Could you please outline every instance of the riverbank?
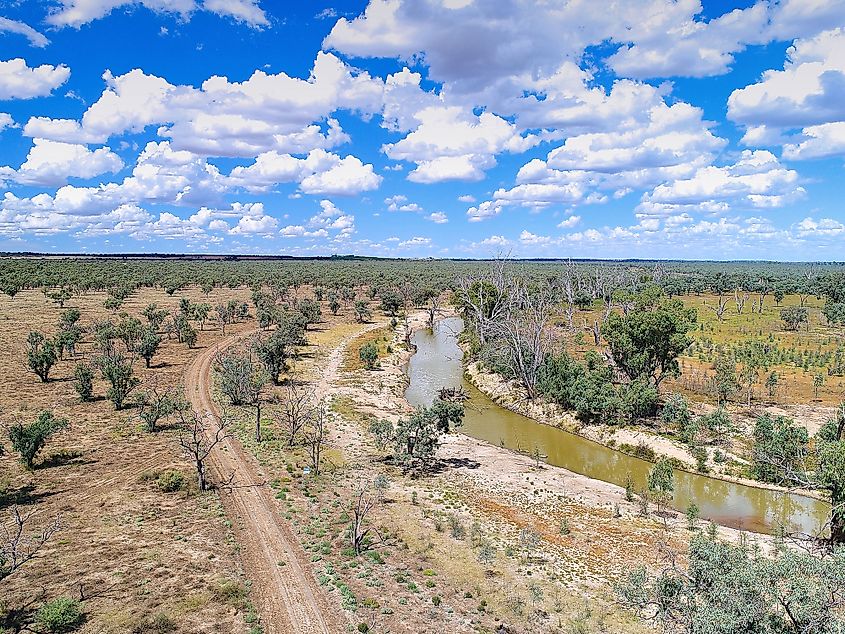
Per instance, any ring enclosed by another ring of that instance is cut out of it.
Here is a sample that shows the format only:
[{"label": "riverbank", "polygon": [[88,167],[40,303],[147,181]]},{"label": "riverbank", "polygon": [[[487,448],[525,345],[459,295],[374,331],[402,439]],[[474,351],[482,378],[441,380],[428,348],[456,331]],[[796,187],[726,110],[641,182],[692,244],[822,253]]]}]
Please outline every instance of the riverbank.
[{"label": "riverbank", "polygon": [[[726,473],[714,459],[715,447],[708,447],[708,473],[701,473],[695,469],[695,460],[685,445],[661,435],[643,429],[604,425],[581,425],[575,416],[558,405],[539,399],[529,399],[522,388],[513,382],[507,381],[497,374],[484,370],[478,362],[468,362],[464,360],[465,379],[499,406],[543,424],[551,426],[600,444],[610,449],[634,455],[632,451],[623,451],[623,447],[635,448],[639,445],[644,445],[654,452],[656,457],[668,457],[683,465],[682,470],[716,480],[787,494],[799,495],[823,502],[828,501],[814,491],[797,488],[788,488]],[[724,450],[728,459],[743,460],[740,456]]]}]

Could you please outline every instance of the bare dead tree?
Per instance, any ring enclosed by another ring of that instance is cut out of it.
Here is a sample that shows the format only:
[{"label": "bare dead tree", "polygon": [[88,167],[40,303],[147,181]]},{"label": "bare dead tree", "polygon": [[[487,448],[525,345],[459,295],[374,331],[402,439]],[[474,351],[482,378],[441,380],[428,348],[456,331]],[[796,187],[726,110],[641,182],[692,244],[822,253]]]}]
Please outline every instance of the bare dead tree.
[{"label": "bare dead tree", "polygon": [[745,305],[749,298],[749,294],[747,292],[743,292],[740,296],[738,289],[734,289],[734,299],[736,307],[737,314],[742,315]]},{"label": "bare dead tree", "polygon": [[598,320],[594,320],[592,325],[587,324],[586,320],[584,320],[584,328],[589,331],[592,335],[596,346],[600,346],[601,336],[601,324]]},{"label": "bare dead tree", "polygon": [[372,545],[368,542],[368,538],[373,532],[378,536],[379,542],[383,541],[377,529],[370,525],[369,519],[372,511],[379,503],[379,495],[372,491],[368,482],[359,486],[352,509],[352,516],[350,524],[350,534],[351,544],[355,554],[359,555]]},{"label": "bare dead tree", "polygon": [[306,388],[290,385],[286,387],[285,396],[282,400],[280,411],[280,421],[282,426],[288,434],[288,445],[293,446],[300,431],[307,425],[313,422],[316,412],[313,392]]},{"label": "bare dead tree", "polygon": [[426,308],[428,315],[428,322],[429,328],[433,329],[436,319],[437,315],[440,310],[440,297],[433,293],[429,299],[429,303]]},{"label": "bare dead tree", "polygon": [[574,318],[576,298],[577,293],[580,287],[580,276],[576,267],[571,260],[567,260],[563,267],[563,271],[559,277],[558,281],[565,303],[566,316],[569,330],[574,332]]},{"label": "bare dead tree", "polygon": [[61,518],[58,514],[54,520],[39,529],[34,529],[31,525],[35,511],[23,514],[18,506],[14,505],[11,509],[11,523],[2,525],[2,534],[0,534],[0,582],[13,574],[29,561],[36,557],[39,551],[54,534],[61,529]]},{"label": "bare dead tree", "polygon": [[179,443],[187,457],[193,462],[197,473],[197,481],[199,489],[203,491],[208,489],[205,461],[215,447],[229,436],[228,431],[229,420],[225,416],[219,419],[210,413],[204,415],[194,410],[181,410],[180,415]]},{"label": "bare dead tree", "polygon": [[321,400],[313,409],[309,424],[304,429],[305,442],[307,447],[312,468],[315,474],[319,474],[320,470],[322,453],[326,430],[326,425],[328,414],[326,403]]},{"label": "bare dead tree", "polygon": [[717,306],[709,306],[710,309],[714,311],[717,317],[719,322],[722,322],[724,317],[728,301],[727,297],[719,295],[717,299]]},{"label": "bare dead tree", "polygon": [[505,296],[505,310],[503,315],[495,321],[491,320],[486,326],[487,331],[503,342],[510,358],[511,367],[525,388],[529,397],[533,399],[537,396],[536,384],[539,371],[550,343],[550,334],[546,326],[556,305],[555,293],[550,285],[546,283],[530,289],[524,279],[512,275],[506,283],[509,290]]},{"label": "bare dead tree", "polygon": [[550,334],[546,326],[557,304],[556,289],[549,280],[535,284],[530,283],[513,269],[513,265],[504,260],[496,260],[487,276],[468,277],[459,281],[458,302],[466,319],[471,320],[472,325],[482,344],[493,339],[506,354],[510,368],[526,389],[528,396],[533,399],[537,396],[536,385],[537,377],[550,343]]},{"label": "bare dead tree", "polygon": [[604,303],[604,313],[603,317],[604,321],[608,320],[614,304],[613,299],[614,292],[625,284],[628,274],[626,270],[613,267],[598,266],[594,269],[593,278],[593,296],[598,299],[602,299]]},{"label": "bare dead tree", "polygon": [[465,319],[471,320],[473,329],[479,337],[480,343],[484,344],[487,339],[487,329],[488,324],[494,323],[504,316],[507,309],[506,300],[508,275],[506,271],[506,258],[497,258],[491,265],[490,273],[485,276],[466,276],[458,279],[456,298],[463,308],[462,312]]}]

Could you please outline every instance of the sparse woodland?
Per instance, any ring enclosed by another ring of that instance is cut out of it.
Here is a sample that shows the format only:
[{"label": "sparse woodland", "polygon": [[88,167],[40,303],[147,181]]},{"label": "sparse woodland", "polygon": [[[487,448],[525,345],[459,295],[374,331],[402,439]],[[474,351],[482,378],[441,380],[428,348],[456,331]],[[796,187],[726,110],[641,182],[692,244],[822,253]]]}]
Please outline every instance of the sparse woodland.
[{"label": "sparse woodland", "polygon": [[[265,583],[298,575],[280,560],[271,581],[254,579],[246,523],[232,512],[243,488],[257,488],[272,500],[272,517],[292,539],[289,548],[339,632],[738,632],[832,634],[843,629],[845,524],[845,268],[836,264],[595,262],[413,261],[337,258],[318,260],[7,259],[0,260],[1,379],[0,448],[0,632],[273,632],[276,625],[263,612]],[[515,399],[567,415],[572,431],[653,462],[646,487],[620,489],[474,439],[462,434],[467,395],[444,389],[429,407],[413,409],[403,399],[412,333],[454,313],[464,318],[464,362],[502,380]],[[748,535],[704,522],[697,507],[673,508],[674,472],[679,469],[813,494],[832,503],[828,522],[815,534]],[[209,356],[211,408],[198,408],[189,371],[202,354]],[[636,432],[639,444],[616,442]]]}]

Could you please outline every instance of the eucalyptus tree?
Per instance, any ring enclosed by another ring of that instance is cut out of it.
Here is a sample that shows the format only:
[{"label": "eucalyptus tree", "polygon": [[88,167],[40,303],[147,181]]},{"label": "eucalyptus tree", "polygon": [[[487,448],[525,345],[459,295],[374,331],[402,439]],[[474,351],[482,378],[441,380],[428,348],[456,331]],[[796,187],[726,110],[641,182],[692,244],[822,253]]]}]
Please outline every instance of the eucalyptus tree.
[{"label": "eucalyptus tree", "polygon": [[28,368],[36,374],[42,382],[47,382],[49,378],[49,374],[52,368],[58,360],[58,350],[54,340],[48,338],[40,332],[36,331],[29,332],[27,340],[27,350],[26,355]]},{"label": "eucalyptus tree", "polygon": [[109,387],[106,396],[114,405],[116,410],[122,410],[128,397],[140,383],[140,379],[134,375],[132,358],[113,351],[99,357],[97,362],[103,378],[109,382]]},{"label": "eucalyptus tree", "polygon": [[697,534],[692,537],[685,565],[674,552],[666,551],[663,565],[653,574],[641,566],[615,587],[620,602],[667,634],[737,633],[774,634],[837,634],[845,629],[842,611],[845,604],[845,548],[825,557],[818,557],[799,550],[778,549],[769,558],[745,542],[735,545],[719,541],[707,535]]},{"label": "eucalyptus tree", "polygon": [[34,421],[28,424],[18,421],[9,428],[9,437],[13,449],[19,454],[21,462],[29,469],[31,469],[38,454],[52,435],[69,426],[67,419],[56,417],[49,409],[40,412]]}]

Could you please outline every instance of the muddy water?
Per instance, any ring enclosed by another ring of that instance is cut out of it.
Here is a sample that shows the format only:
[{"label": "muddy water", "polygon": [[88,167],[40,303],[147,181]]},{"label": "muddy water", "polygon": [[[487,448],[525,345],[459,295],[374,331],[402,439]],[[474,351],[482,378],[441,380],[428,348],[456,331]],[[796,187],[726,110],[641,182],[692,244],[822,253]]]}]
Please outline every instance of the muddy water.
[{"label": "muddy water", "polygon": [[[462,432],[475,438],[514,450],[532,452],[536,447],[549,463],[590,477],[622,486],[630,473],[638,490],[644,487],[651,464],[567,432],[539,423],[501,407],[463,379],[462,353],[457,344],[457,336],[463,325],[459,317],[439,321],[433,332],[425,330],[418,331],[413,338],[418,350],[407,365],[411,382],[405,396],[413,406],[429,405],[441,387],[462,385],[470,395]],[[828,505],[815,499],[732,483],[696,474],[678,471],[675,475],[674,508],[684,510],[693,502],[699,506],[702,517],[723,525],[756,532],[768,533],[781,523],[793,530],[814,533],[827,517]]]}]

